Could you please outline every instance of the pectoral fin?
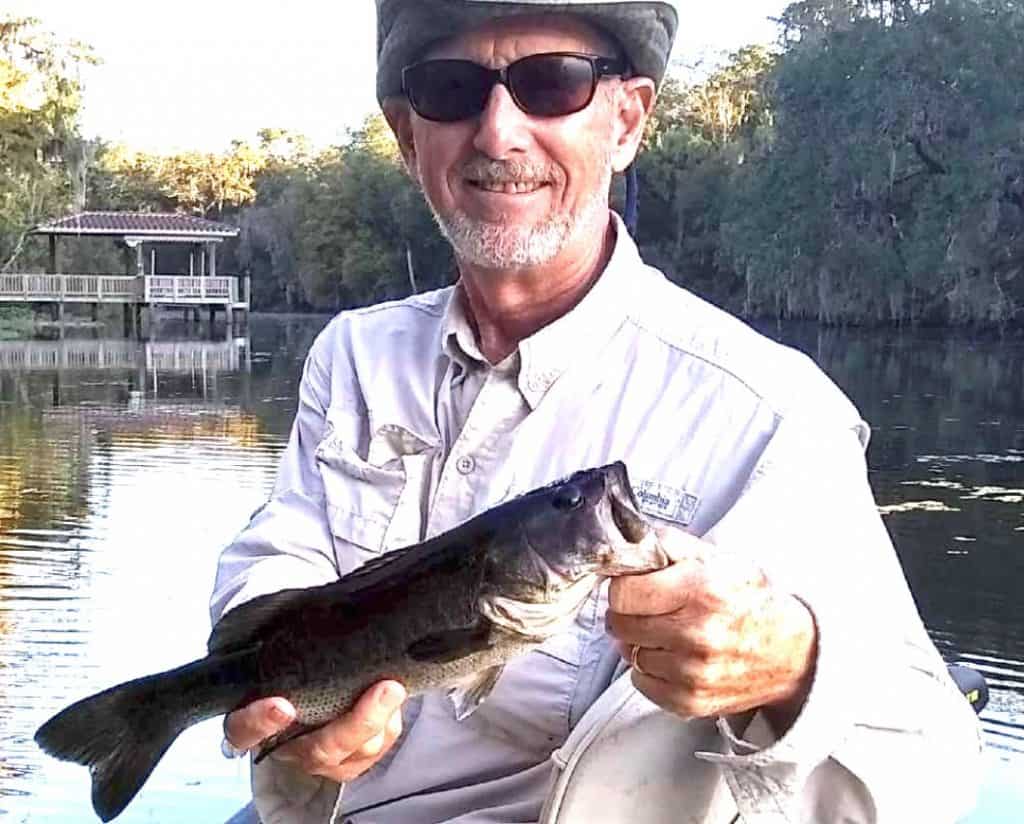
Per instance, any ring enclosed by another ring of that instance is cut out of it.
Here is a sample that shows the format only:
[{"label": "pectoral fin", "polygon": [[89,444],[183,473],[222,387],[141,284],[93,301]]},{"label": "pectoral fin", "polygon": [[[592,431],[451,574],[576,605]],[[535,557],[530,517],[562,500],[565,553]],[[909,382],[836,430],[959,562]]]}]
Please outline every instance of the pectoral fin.
[{"label": "pectoral fin", "polygon": [[461,721],[473,713],[492,691],[503,669],[503,664],[485,669],[475,674],[463,684],[450,690],[448,694],[454,706],[456,720]]},{"label": "pectoral fin", "polygon": [[408,656],[416,661],[442,664],[451,662],[492,647],[491,636],[492,627],[488,621],[481,621],[472,626],[437,633],[423,637],[412,643],[407,649]]},{"label": "pectoral fin", "polygon": [[261,742],[252,763],[258,764],[279,747],[301,736],[321,728],[323,724],[308,725],[295,721],[286,728],[280,732],[269,737]]}]

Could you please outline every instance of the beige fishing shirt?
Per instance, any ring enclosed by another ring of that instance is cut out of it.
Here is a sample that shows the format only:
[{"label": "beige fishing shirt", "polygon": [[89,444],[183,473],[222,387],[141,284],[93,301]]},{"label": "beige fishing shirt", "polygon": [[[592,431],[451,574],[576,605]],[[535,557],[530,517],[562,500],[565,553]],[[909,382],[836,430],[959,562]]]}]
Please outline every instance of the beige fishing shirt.
[{"label": "beige fishing shirt", "polygon": [[[703,730],[698,751],[648,758],[656,750],[597,736],[613,760],[574,777],[579,793],[609,813],[588,820],[622,820],[623,798],[632,798],[628,821],[727,822],[900,821],[952,822],[972,802],[980,747],[977,726],[923,629],[868,487],[863,452],[869,430],[848,400],[806,356],[770,341],[646,267],[617,217],[618,240],[607,269],[576,308],[520,344],[516,352],[494,367],[480,355],[457,287],[338,315],[313,343],[301,382],[298,412],[272,497],[222,555],[212,605],[214,620],[233,606],[267,591],[325,583],[382,554],[440,533],[509,498],[584,468],[624,460],[641,506],[650,517],[710,539],[722,550],[749,556],[811,608],[819,628],[819,658],[811,694],[794,727],[781,739],[743,738],[749,718],[686,722],[647,705],[645,719],[659,731]],[[604,632],[604,591],[594,594],[571,629],[509,665],[480,709],[460,723],[446,694],[430,693],[407,703],[404,736],[384,762],[344,788],[338,820],[360,823],[536,822],[556,775],[572,757],[570,734],[622,668]],[[269,759],[253,770],[254,796],[264,824],[329,821],[340,787]],[[726,797],[728,811],[704,803],[715,792]]]}]

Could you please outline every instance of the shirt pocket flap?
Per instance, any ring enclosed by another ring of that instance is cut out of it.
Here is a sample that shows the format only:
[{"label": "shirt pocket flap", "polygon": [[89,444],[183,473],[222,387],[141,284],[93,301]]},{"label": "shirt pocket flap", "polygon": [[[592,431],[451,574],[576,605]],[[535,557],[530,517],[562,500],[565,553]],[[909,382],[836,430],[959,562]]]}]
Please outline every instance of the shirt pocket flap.
[{"label": "shirt pocket flap", "polygon": [[333,534],[338,538],[377,553],[394,547],[388,535],[411,536],[413,540],[399,542],[410,543],[417,541],[420,530],[419,505],[426,479],[425,466],[429,445],[411,433],[398,431],[394,425],[380,428],[371,439],[366,459],[330,431],[316,449],[315,456],[324,487],[329,521]]}]

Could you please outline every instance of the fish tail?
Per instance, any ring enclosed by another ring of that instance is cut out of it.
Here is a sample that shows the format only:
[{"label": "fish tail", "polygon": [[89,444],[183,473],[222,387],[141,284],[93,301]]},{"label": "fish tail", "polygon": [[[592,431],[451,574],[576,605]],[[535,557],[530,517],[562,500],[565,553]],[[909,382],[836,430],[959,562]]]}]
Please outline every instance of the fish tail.
[{"label": "fish tail", "polygon": [[42,725],[34,736],[37,743],[48,755],[89,766],[92,782],[92,803],[97,814],[105,823],[119,815],[139,791],[161,758],[181,732],[193,724],[233,709],[241,697],[245,686],[234,684],[238,661],[225,660],[236,656],[218,656],[200,660],[176,669],[124,683],[72,704]]}]

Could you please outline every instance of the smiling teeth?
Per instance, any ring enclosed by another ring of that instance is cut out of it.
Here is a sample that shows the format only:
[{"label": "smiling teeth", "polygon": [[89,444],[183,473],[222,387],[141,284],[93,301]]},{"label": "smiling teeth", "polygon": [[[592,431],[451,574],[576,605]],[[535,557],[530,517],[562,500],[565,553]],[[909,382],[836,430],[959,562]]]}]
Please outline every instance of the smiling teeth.
[{"label": "smiling teeth", "polygon": [[477,185],[481,188],[487,191],[509,194],[516,194],[529,193],[535,191],[543,185],[537,181],[517,182],[477,181]]}]

